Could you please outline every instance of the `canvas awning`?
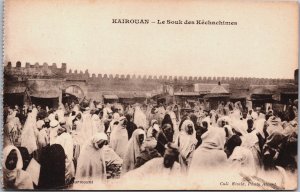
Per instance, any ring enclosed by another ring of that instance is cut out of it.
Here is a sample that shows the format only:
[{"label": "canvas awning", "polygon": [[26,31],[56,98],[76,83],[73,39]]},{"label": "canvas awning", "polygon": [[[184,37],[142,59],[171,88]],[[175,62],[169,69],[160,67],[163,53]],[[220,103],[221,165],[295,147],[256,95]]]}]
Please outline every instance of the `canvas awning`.
[{"label": "canvas awning", "polygon": [[119,97],[117,98],[127,99],[140,98],[144,98],[149,97],[149,93],[148,95],[146,92],[115,92],[115,94]]},{"label": "canvas awning", "polygon": [[146,98],[147,96],[148,95],[144,92],[133,92],[132,94],[134,98]]},{"label": "canvas awning", "polygon": [[250,85],[250,93],[253,95],[270,95],[275,94],[278,89],[278,86],[276,85]]},{"label": "canvas awning", "polygon": [[237,90],[233,92],[231,92],[230,99],[244,99],[249,98],[249,96],[247,92],[245,91],[247,90]]},{"label": "canvas awning", "polygon": [[133,99],[134,97],[132,94],[128,93],[119,93],[117,94],[118,98],[127,99]]},{"label": "canvas awning", "polygon": [[155,99],[161,99],[170,95],[167,93],[158,93],[160,94],[152,95],[152,97],[150,98]]},{"label": "canvas awning", "polygon": [[223,98],[228,97],[229,99],[230,95],[229,93],[218,94],[220,93],[216,94],[208,93],[210,94],[205,95],[204,97],[205,99],[210,98]]},{"label": "canvas awning", "polygon": [[272,94],[252,94],[251,96],[251,100],[254,101],[274,101],[273,98]]},{"label": "canvas awning", "polygon": [[200,96],[199,92],[176,92],[175,91],[174,96]]},{"label": "canvas awning", "polygon": [[27,85],[29,93],[30,96],[40,98],[55,98],[59,97],[62,92],[60,88],[62,83],[62,80],[43,79],[31,79],[27,81]]},{"label": "canvas awning", "polygon": [[103,95],[104,99],[106,99],[117,100],[118,98],[118,96],[116,95]]},{"label": "canvas awning", "polygon": [[24,93],[26,89],[26,85],[25,84],[21,84],[15,83],[17,84],[5,85],[4,86],[4,93],[7,94],[19,94]]},{"label": "canvas awning", "polygon": [[[201,94],[205,94],[210,93],[212,89],[216,87],[219,84],[211,84],[201,83],[197,83],[195,84],[194,85],[194,90],[195,92],[199,92]],[[229,84],[222,84],[222,85],[225,90],[229,90]]]},{"label": "canvas awning", "polygon": [[229,97],[230,93],[229,95],[229,91],[224,88],[222,84],[221,86],[220,82],[219,84],[212,88],[212,89],[208,94],[203,97],[206,98],[220,98]]}]

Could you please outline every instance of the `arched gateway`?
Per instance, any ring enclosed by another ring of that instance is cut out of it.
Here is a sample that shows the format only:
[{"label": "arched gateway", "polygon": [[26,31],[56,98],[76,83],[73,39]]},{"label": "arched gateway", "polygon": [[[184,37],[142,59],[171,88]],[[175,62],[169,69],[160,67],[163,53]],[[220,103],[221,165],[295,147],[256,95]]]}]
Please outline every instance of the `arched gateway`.
[{"label": "arched gateway", "polygon": [[80,86],[76,85],[70,85],[64,89],[62,93],[62,101],[63,103],[67,103],[69,104],[73,102],[75,103],[79,103],[81,99],[83,99],[85,95],[83,90]]}]

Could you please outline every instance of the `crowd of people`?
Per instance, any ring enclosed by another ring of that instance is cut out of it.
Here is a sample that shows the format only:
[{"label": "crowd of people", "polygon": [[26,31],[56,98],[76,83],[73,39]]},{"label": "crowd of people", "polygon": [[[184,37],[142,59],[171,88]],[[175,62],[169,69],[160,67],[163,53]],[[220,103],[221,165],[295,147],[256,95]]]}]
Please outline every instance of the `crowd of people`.
[{"label": "crowd of people", "polygon": [[[273,111],[271,107],[267,109],[246,107],[239,102],[220,103],[216,110],[208,110],[200,103],[196,104],[189,110],[181,110],[178,104],[166,105],[139,104],[127,105],[118,103],[106,104],[91,102],[85,105],[79,104],[61,104],[57,109],[33,105],[25,106],[4,107],[4,121],[3,178],[4,188],[9,189],[78,189],[83,188],[88,189],[90,185],[97,184],[97,190],[102,186],[117,186],[124,189],[129,186],[136,187],[140,185],[145,189],[160,188],[159,183],[172,182],[171,187],[181,184],[187,189],[200,189],[211,184],[212,188],[221,182],[217,178],[221,172],[227,180],[233,174],[242,181],[246,181],[259,189],[291,189],[297,185],[297,162],[298,107],[297,100],[285,107],[284,111]],[[271,176],[267,174],[271,172],[275,182],[270,181]]]}]

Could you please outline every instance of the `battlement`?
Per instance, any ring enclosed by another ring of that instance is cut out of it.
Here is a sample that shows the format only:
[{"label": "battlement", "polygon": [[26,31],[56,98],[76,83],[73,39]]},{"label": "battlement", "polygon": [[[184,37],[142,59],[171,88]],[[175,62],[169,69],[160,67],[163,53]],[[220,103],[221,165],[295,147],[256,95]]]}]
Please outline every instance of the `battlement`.
[{"label": "battlement", "polygon": [[94,82],[106,80],[104,81],[113,81],[117,82],[122,81],[150,82],[169,83],[187,84],[194,83],[216,83],[220,81],[221,83],[242,84],[240,83],[259,84],[272,84],[289,83],[293,83],[295,79],[274,79],[270,78],[240,77],[206,77],[184,76],[166,76],[158,75],[160,76],[154,75],[155,76],[149,75],[138,75],[132,74],[134,75],[124,74],[100,74],[90,73],[86,71],[85,73],[80,72],[79,74],[76,69],[73,73],[71,69],[67,74],[66,73],[67,78],[83,79]]},{"label": "battlement", "polygon": [[3,68],[8,69],[14,70],[15,69],[21,69],[19,68],[24,69],[33,68],[37,69],[46,68],[54,69],[54,70],[56,69],[66,71],[67,65],[66,63],[62,63],[61,66],[61,68],[58,68],[56,63],[52,63],[52,65],[50,65],[47,63],[46,62],[42,64],[37,63],[33,64],[26,62],[24,67],[22,67],[22,64],[19,60],[17,63],[16,61],[16,65],[17,66],[13,67],[11,62],[8,62],[6,66]]},{"label": "battlement", "polygon": [[37,63],[33,64],[26,62],[22,67],[22,64],[19,60],[14,67],[11,62],[8,62],[6,66],[4,66],[4,74],[5,76],[17,79],[21,79],[25,80],[29,78],[58,78],[62,79],[65,77],[66,69],[67,66],[66,63],[62,63],[60,68],[57,67],[56,63],[51,64],[53,65],[49,65],[46,63],[41,64]]},{"label": "battlement", "polygon": [[23,68],[21,62],[18,61],[15,67],[12,66],[11,62],[8,62],[6,66],[4,66],[4,72],[11,75],[44,76],[51,77],[51,75],[57,76],[71,80],[85,80],[89,83],[93,84],[97,84],[99,82],[114,82],[118,83],[120,82],[151,83],[171,83],[180,84],[209,83],[217,83],[217,82],[233,84],[259,84],[271,85],[285,83],[295,83],[295,79],[278,79],[247,77],[206,77],[184,76],[171,76],[153,75],[143,75],[109,74],[90,74],[88,70],[82,71],[72,70],[70,69],[67,73],[67,63],[62,63],[60,68],[57,67],[56,63],[49,65],[46,63],[41,64],[37,63],[33,64],[27,63],[26,62]]}]

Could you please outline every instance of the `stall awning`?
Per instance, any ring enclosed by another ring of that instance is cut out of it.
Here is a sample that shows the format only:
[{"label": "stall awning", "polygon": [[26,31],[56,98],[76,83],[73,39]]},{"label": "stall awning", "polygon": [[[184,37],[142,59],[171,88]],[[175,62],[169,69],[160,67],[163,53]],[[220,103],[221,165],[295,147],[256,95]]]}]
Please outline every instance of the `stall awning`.
[{"label": "stall awning", "polygon": [[117,100],[118,98],[118,96],[116,95],[103,95],[104,99],[106,99]]},{"label": "stall awning", "polygon": [[115,94],[116,94],[118,98],[127,99],[139,98],[143,98],[150,97],[151,95],[150,93],[142,92],[115,92]]},{"label": "stall awning", "polygon": [[119,93],[117,94],[118,98],[127,99],[133,99],[134,97],[132,94],[128,93]]},{"label": "stall awning", "polygon": [[174,95],[177,96],[200,96],[199,92],[175,92]]},{"label": "stall awning", "polygon": [[251,96],[251,100],[254,101],[262,101],[267,100],[265,101],[269,100],[267,101],[273,101],[273,97],[272,94],[252,94]]},{"label": "stall awning", "polygon": [[132,93],[132,96],[135,98],[146,98],[147,97],[147,93],[143,92],[136,92]]},{"label": "stall awning", "polygon": [[20,84],[13,84],[11,85],[4,85],[4,93],[7,94],[19,94],[24,93],[26,89],[26,85]]},{"label": "stall awning", "polygon": [[262,95],[266,95],[275,94],[278,89],[278,86],[276,85],[250,85],[250,92],[251,94]]},{"label": "stall awning", "polygon": [[222,84],[221,86],[221,84],[219,81],[218,85],[214,86],[208,94],[203,97],[206,98],[224,98],[229,97],[230,94],[229,91],[224,88]]},{"label": "stall awning", "polygon": [[152,97],[150,98],[155,99],[161,99],[170,95],[167,93],[158,93],[160,94],[152,95]]},{"label": "stall awning", "polygon": [[204,96],[205,99],[210,98],[227,98],[225,97],[229,98],[230,96],[230,94],[228,93],[224,93],[220,94],[219,92],[219,94],[215,93],[217,94],[210,93]]},{"label": "stall awning", "polygon": [[230,99],[246,99],[250,97],[247,92],[246,90],[236,90],[238,91],[231,92]]},{"label": "stall awning", "polygon": [[[211,84],[201,83],[197,83],[195,84],[194,85],[194,91],[197,92],[202,93],[200,94],[205,94],[210,93],[212,89],[216,87],[219,84]],[[228,92],[229,88],[229,84],[222,84],[222,85]]]},{"label": "stall awning", "polygon": [[61,93],[61,89],[60,89],[62,82],[62,80],[43,79],[33,79],[27,81],[27,85],[29,93],[30,96],[40,98],[55,98],[59,97]]}]

